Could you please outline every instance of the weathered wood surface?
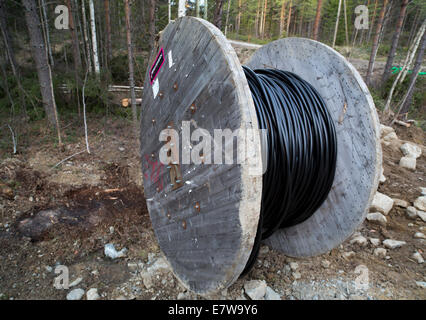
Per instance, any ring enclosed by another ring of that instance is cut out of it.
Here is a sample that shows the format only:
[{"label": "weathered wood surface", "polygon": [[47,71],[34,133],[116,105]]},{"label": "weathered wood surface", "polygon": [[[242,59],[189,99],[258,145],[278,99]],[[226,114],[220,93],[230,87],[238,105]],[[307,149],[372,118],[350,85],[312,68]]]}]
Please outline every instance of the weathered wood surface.
[{"label": "weathered wood surface", "polygon": [[[171,184],[169,170],[159,162],[159,150],[165,143],[159,141],[160,132],[169,125],[180,133],[181,139],[182,121],[191,121],[191,129],[204,128],[212,134],[214,129],[258,128],[257,121],[250,90],[234,50],[219,30],[207,21],[189,17],[183,17],[169,24],[162,33],[151,56],[148,71],[145,79],[142,103],[141,136],[141,153],[145,195],[154,230],[160,246],[178,279],[188,288],[200,294],[210,293],[227,287],[238,278],[244,267],[252,249],[259,216],[262,185],[261,176],[251,176],[246,165],[180,164],[183,185],[176,189]],[[158,92],[155,97],[148,73],[161,47],[164,51],[165,61],[158,74]],[[194,112],[189,108],[192,104],[196,107]],[[199,210],[195,207],[198,202]]]},{"label": "weathered wood surface", "polygon": [[266,241],[268,245],[290,256],[299,257],[317,255],[333,249],[350,236],[360,225],[363,221],[378,185],[382,159],[379,138],[379,121],[373,101],[367,87],[356,69],[341,55],[326,45],[312,40],[299,38],[288,38],[275,41],[257,50],[247,64],[250,68],[274,68],[294,72],[315,87],[324,99],[335,122],[338,140],[337,169],[332,189],[327,199],[312,217],[300,224],[286,229],[279,230]]}]

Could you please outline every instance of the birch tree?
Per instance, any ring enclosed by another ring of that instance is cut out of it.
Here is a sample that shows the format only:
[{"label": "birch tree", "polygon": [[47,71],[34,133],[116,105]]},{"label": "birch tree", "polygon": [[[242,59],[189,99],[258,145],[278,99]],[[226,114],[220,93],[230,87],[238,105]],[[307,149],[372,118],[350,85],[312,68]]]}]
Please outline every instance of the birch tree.
[{"label": "birch tree", "polygon": [[418,52],[414,68],[412,72],[408,89],[406,93],[400,103],[399,109],[395,117],[395,120],[399,114],[407,115],[410,106],[412,102],[414,87],[415,84],[422,66],[426,44],[426,32],[424,32],[422,38],[419,51]]},{"label": "birch tree", "polygon": [[93,0],[89,0],[90,20],[91,29],[92,41],[92,50],[93,58],[95,73],[99,75],[100,73],[100,69],[98,52],[97,39],[96,30],[96,26],[95,13]]},{"label": "birch tree", "polygon": [[186,6],[186,0],[179,0],[178,5],[178,17],[181,17],[186,15],[186,9],[185,4]]},{"label": "birch tree", "polygon": [[420,42],[425,32],[426,26],[426,21],[425,19],[417,34],[407,53],[402,69],[398,74],[395,80],[394,81],[387,98],[384,110],[384,112],[389,114],[390,112],[390,105],[392,100],[393,94],[395,90],[397,85],[402,77],[404,72],[406,71],[408,66],[412,60],[413,60]]},{"label": "birch tree", "polygon": [[339,0],[337,15],[336,20],[334,33],[333,37],[332,48],[336,47],[335,46],[335,45],[337,34],[339,22],[341,9],[342,0]]}]

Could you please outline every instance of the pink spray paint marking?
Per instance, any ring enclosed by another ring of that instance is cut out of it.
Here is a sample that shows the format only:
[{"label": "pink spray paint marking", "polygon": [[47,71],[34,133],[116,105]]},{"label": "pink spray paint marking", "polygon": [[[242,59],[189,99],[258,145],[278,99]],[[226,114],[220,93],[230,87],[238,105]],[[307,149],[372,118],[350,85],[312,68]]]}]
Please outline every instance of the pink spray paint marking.
[{"label": "pink spray paint marking", "polygon": [[162,191],[164,187],[163,182],[163,174],[162,176],[164,166],[159,160],[153,161],[150,160],[150,155],[145,155],[145,161],[146,159],[145,166],[144,179],[148,180],[153,184],[160,190],[158,191]]}]

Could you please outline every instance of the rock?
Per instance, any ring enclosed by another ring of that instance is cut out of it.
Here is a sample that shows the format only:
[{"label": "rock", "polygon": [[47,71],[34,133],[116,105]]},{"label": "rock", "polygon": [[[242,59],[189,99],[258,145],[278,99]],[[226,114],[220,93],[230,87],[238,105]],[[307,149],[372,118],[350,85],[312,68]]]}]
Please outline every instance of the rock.
[{"label": "rock", "polygon": [[353,251],[349,251],[351,252],[344,252],[342,255],[342,257],[346,260],[348,260],[354,257],[355,256],[355,252]]},{"label": "rock", "polygon": [[321,263],[322,267],[325,268],[329,268],[331,264],[328,260],[322,260]]},{"label": "rock", "polygon": [[266,288],[265,299],[266,300],[281,300],[281,296],[277,293],[271,288],[269,286]]},{"label": "rock", "polygon": [[11,200],[14,199],[14,193],[12,189],[8,186],[2,183],[0,183],[0,195],[7,199]]},{"label": "rock", "polygon": [[188,295],[186,293],[180,292],[177,297],[177,300],[186,300]]},{"label": "rock", "polygon": [[426,188],[424,187],[419,187],[420,193],[421,191],[422,196],[426,196]]},{"label": "rock", "polygon": [[293,272],[292,275],[295,280],[301,279],[301,273],[296,271],[297,272]]},{"label": "rock", "polygon": [[392,127],[381,124],[380,125],[380,134],[381,138],[384,137],[393,132],[395,132],[393,128]]},{"label": "rock", "polygon": [[368,213],[366,217],[367,220],[372,223],[378,224],[384,226],[386,225],[387,221],[386,217],[381,213],[379,212],[376,212],[372,213]]},{"label": "rock", "polygon": [[384,173],[383,166],[382,168],[382,172],[380,173],[380,177],[379,181],[380,183],[384,183],[386,180],[386,178],[383,173]]},{"label": "rock", "polygon": [[407,206],[406,212],[407,216],[412,219],[415,219],[417,216],[417,211],[413,206],[409,206],[408,208]]},{"label": "rock", "polygon": [[426,211],[426,196],[420,196],[422,197],[418,197],[414,202],[414,205],[417,209],[422,211]]},{"label": "rock", "polygon": [[167,272],[171,271],[170,267],[165,258],[161,257],[159,257],[153,262],[151,266],[147,268],[147,271],[150,273],[155,274],[161,272]]},{"label": "rock", "polygon": [[406,157],[401,157],[400,161],[399,162],[399,166],[400,166],[407,169],[414,170],[416,169],[416,158]]},{"label": "rock", "polygon": [[389,197],[386,195],[379,192],[376,192],[372,202],[371,207],[372,208],[386,215],[387,215],[392,208],[393,206],[393,200]]},{"label": "rock", "polygon": [[394,198],[393,201],[394,199],[394,205],[395,205],[399,207],[407,208],[409,205],[409,203],[407,201],[399,199]]},{"label": "rock", "polygon": [[121,258],[126,256],[127,249],[125,248],[124,248],[119,251],[117,251],[112,243],[107,243],[104,248],[104,252],[106,256],[112,259]]},{"label": "rock", "polygon": [[380,239],[376,238],[371,238],[369,239],[370,241],[373,246],[378,246],[380,243]]},{"label": "rock", "polygon": [[426,282],[422,281],[416,281],[416,285],[424,289],[426,289]]},{"label": "rock", "polygon": [[424,263],[424,260],[422,256],[419,252],[416,251],[412,256],[412,258],[413,258],[420,264]]},{"label": "rock", "polygon": [[426,239],[426,238],[425,234],[421,233],[422,232],[417,232],[414,234],[414,238],[421,239]]},{"label": "rock", "polygon": [[421,218],[422,221],[426,222],[426,212],[418,210],[417,212],[417,216],[420,218]]},{"label": "rock", "polygon": [[83,278],[82,277],[78,277],[78,278],[74,280],[74,281],[69,284],[69,287],[73,287],[78,285],[82,282]]},{"label": "rock", "polygon": [[373,253],[375,256],[382,257],[382,258],[386,257],[387,250],[383,248],[376,248]]},{"label": "rock", "polygon": [[360,235],[353,237],[350,241],[351,244],[357,244],[361,246],[366,246],[367,244],[367,240],[364,236]]},{"label": "rock", "polygon": [[384,136],[383,139],[385,142],[389,142],[393,140],[398,140],[398,137],[394,131],[392,132],[391,132]]},{"label": "rock", "polygon": [[130,263],[130,261],[127,265],[130,271],[133,272],[137,271],[138,269],[138,264],[136,263]]},{"label": "rock", "polygon": [[420,157],[421,153],[422,153],[422,149],[418,146],[411,143],[403,143],[400,148],[404,155],[404,156],[409,157],[416,159],[416,158]]},{"label": "rock", "polygon": [[142,280],[144,285],[147,289],[149,289],[153,287],[153,282],[151,274],[147,272],[143,272],[141,275]]},{"label": "rock", "polygon": [[98,293],[98,289],[96,288],[92,288],[87,291],[86,296],[87,300],[99,300],[100,298],[99,294]]},{"label": "rock", "polygon": [[297,270],[299,266],[297,262],[291,262],[289,265],[292,271],[296,271]]},{"label": "rock", "polygon": [[389,249],[393,249],[398,248],[406,244],[406,242],[404,241],[393,240],[391,239],[387,239],[383,241],[383,245],[387,248]]},{"label": "rock", "polygon": [[267,246],[261,246],[260,251],[259,249],[259,254],[260,256],[264,256],[268,254],[269,250],[269,247]]},{"label": "rock", "polygon": [[81,300],[84,295],[85,291],[83,289],[79,288],[75,289],[74,289],[67,294],[66,299],[69,300]]},{"label": "rock", "polygon": [[266,290],[267,286],[265,281],[263,280],[252,280],[245,283],[244,286],[245,293],[253,300],[259,300],[263,299],[266,293]]},{"label": "rock", "polygon": [[118,150],[121,152],[125,151],[125,148],[123,147],[118,147]]}]

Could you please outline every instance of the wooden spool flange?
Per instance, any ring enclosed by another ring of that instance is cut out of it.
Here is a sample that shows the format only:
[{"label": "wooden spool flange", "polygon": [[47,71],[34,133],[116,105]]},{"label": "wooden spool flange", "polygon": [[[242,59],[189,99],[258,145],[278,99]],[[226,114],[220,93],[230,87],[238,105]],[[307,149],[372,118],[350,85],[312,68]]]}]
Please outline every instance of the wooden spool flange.
[{"label": "wooden spool flange", "polygon": [[[167,166],[160,163],[159,152],[165,142],[159,141],[160,131],[174,128],[182,137],[182,121],[189,121],[192,130],[202,128],[212,133],[214,129],[258,129],[258,124],[250,90],[235,51],[220,31],[206,20],[190,17],[182,17],[169,24],[161,34],[152,53],[144,84],[141,126],[141,153],[145,195],[153,227],[161,249],[177,277],[185,287],[199,294],[208,294],[226,288],[238,278],[244,268],[252,250],[259,217],[262,189],[262,176],[253,175],[246,164],[183,164]],[[307,256],[321,253],[333,248],[350,236],[363,220],[378,184],[381,162],[378,119],[372,99],[366,86],[357,72],[343,57],[327,46],[311,40],[292,38],[273,42],[259,49],[254,55],[248,65],[253,68],[273,67],[294,72],[312,84],[324,98],[336,123],[338,139],[338,155],[336,176],[333,187],[326,201],[312,217],[300,225],[276,232],[266,243],[291,256]]]}]

